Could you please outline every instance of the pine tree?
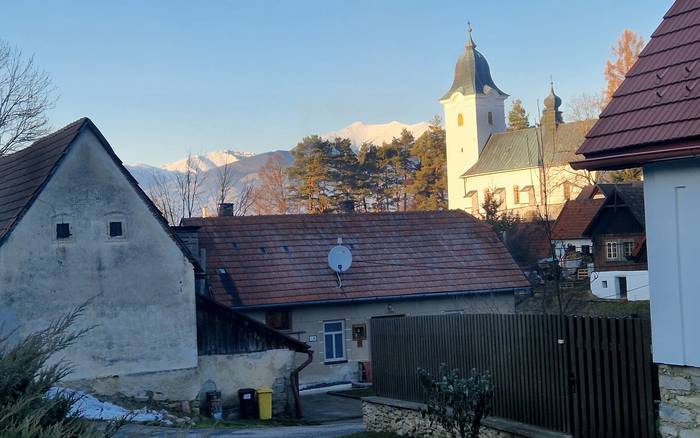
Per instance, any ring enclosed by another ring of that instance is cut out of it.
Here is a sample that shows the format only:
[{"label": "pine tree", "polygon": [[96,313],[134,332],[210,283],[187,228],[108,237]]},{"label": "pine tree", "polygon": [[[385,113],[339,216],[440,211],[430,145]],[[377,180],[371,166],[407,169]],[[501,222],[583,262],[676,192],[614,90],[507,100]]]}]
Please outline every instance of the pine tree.
[{"label": "pine tree", "polygon": [[414,208],[418,210],[440,210],[447,209],[446,159],[446,140],[445,131],[442,127],[440,117],[436,116],[433,120],[428,130],[417,139],[411,151],[411,155],[417,160],[417,168],[412,182],[408,189],[414,200]]},{"label": "pine tree", "polygon": [[398,210],[407,210],[409,207],[409,201],[407,188],[415,172],[415,164],[411,157],[411,150],[415,143],[414,135],[404,128],[399,138],[393,138],[391,142],[383,145],[379,152],[379,166],[382,171],[383,179],[380,189],[382,199],[384,202],[379,203],[381,209],[393,211]]},{"label": "pine tree", "polygon": [[288,170],[290,179],[290,186],[292,198],[299,202],[306,213],[320,213],[329,210],[333,203],[333,183],[331,171],[332,149],[330,142],[314,135],[304,138],[292,151],[294,161]]},{"label": "pine tree", "polygon": [[339,209],[343,201],[349,196],[351,200],[355,201],[359,187],[359,169],[358,158],[353,149],[350,139],[337,138],[330,144],[332,156],[330,174],[332,181],[332,187],[335,210]]},{"label": "pine tree", "polygon": [[529,120],[529,116],[526,111],[522,104],[521,100],[516,98],[513,101],[511,109],[508,115],[508,130],[511,131],[523,129],[530,127]]},{"label": "pine tree", "polygon": [[361,209],[366,212],[376,209],[379,200],[378,195],[381,182],[381,176],[379,166],[379,147],[370,143],[364,143],[360,148],[358,155],[358,188],[356,192],[356,196],[361,202]]}]

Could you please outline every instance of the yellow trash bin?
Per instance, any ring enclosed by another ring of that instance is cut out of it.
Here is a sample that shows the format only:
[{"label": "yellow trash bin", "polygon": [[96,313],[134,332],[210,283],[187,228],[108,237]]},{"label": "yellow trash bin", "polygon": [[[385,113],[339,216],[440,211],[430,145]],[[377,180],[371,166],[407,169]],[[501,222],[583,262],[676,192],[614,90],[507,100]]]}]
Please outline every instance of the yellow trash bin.
[{"label": "yellow trash bin", "polygon": [[272,418],[272,388],[264,387],[257,390],[258,399],[259,417],[262,420],[268,420]]}]

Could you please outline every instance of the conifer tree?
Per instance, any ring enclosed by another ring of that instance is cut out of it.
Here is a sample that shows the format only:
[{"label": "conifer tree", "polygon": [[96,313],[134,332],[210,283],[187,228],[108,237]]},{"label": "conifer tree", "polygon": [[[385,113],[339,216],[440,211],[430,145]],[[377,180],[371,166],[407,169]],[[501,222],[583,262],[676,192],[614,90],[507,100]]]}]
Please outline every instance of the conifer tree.
[{"label": "conifer tree", "polygon": [[300,204],[306,213],[320,213],[330,209],[333,202],[332,198],[333,194],[332,188],[333,184],[331,169],[332,149],[330,142],[315,135],[304,138],[292,151],[294,161],[288,170],[290,179],[291,196]]},{"label": "conifer tree", "polygon": [[414,200],[414,207],[418,210],[438,210],[447,209],[446,157],[446,140],[445,131],[442,127],[440,117],[436,116],[431,123],[429,130],[422,134],[416,141],[411,151],[411,155],[417,160],[417,168],[412,182],[408,189]]},{"label": "conifer tree", "polygon": [[529,117],[525,109],[522,104],[521,100],[516,98],[513,101],[511,109],[508,115],[508,130],[512,131],[517,130],[524,129],[530,127],[529,121]]}]

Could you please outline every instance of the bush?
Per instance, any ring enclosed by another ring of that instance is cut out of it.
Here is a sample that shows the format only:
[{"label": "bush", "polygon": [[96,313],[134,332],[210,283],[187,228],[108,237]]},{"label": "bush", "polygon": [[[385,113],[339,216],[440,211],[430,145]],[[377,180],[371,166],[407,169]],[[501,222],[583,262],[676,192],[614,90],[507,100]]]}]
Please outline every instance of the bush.
[{"label": "bush", "polygon": [[98,437],[112,436],[123,421],[108,424],[104,430],[98,430],[95,424],[80,418],[75,414],[71,414],[72,407],[79,400],[74,396],[66,396],[59,393],[53,398],[46,397],[49,390],[72,371],[70,365],[63,361],[51,364],[49,359],[57,353],[64,350],[85,334],[86,330],[76,331],[68,331],[83,311],[82,306],[68,315],[50,324],[48,328],[30,335],[17,343],[10,342],[11,333],[0,338],[0,436],[11,438],[49,438]]},{"label": "bush", "polygon": [[446,364],[441,364],[438,378],[433,378],[427,371],[419,369],[418,374],[426,395],[424,401],[427,406],[421,413],[423,417],[429,419],[431,425],[438,423],[449,433],[454,437],[458,436],[462,438],[478,438],[482,418],[488,414],[493,393],[493,386],[489,373],[480,373],[474,368],[468,377],[462,378],[458,369],[450,370]]}]

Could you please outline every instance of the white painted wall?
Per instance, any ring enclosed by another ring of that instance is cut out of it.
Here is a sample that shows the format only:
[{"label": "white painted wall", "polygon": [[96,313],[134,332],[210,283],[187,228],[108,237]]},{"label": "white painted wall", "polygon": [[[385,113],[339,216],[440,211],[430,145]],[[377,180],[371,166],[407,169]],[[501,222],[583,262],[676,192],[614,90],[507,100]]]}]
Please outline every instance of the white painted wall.
[{"label": "white painted wall", "polygon": [[[465,96],[458,92],[447,99],[441,101],[444,107],[447,153],[448,200],[449,209],[464,208],[464,183],[460,177],[468,169],[475,164],[490,135],[495,132],[501,132],[505,130],[504,97],[492,92],[486,95],[480,94],[473,94]],[[459,127],[458,120],[460,113],[463,118],[463,125]],[[493,124],[488,124],[488,115],[491,111]]]},{"label": "white painted wall", "polygon": [[700,272],[698,260],[698,249],[700,245],[700,159],[690,159],[654,163],[644,166],[647,246],[651,296],[651,311],[654,361],[660,363],[700,367],[700,342],[697,337],[700,332],[700,319],[697,314],[700,307]]},{"label": "white painted wall", "polygon": [[[0,249],[0,325],[6,330],[18,327],[17,335],[22,337],[47,326],[49,322],[64,315],[79,305],[91,300],[75,328],[96,326],[64,354],[76,367],[71,379],[120,375],[197,367],[194,280],[193,267],[123,175],[91,132],[85,131],[78,139],[45,188]],[[125,238],[109,240],[108,221],[116,216],[125,221]],[[57,222],[70,222],[72,235],[69,241],[56,241]]]},{"label": "white painted wall", "polygon": [[650,300],[649,276],[648,271],[597,271],[589,273],[591,290],[597,297],[605,299],[621,299],[618,277],[625,277],[627,282],[627,300],[631,301],[646,300]]}]

